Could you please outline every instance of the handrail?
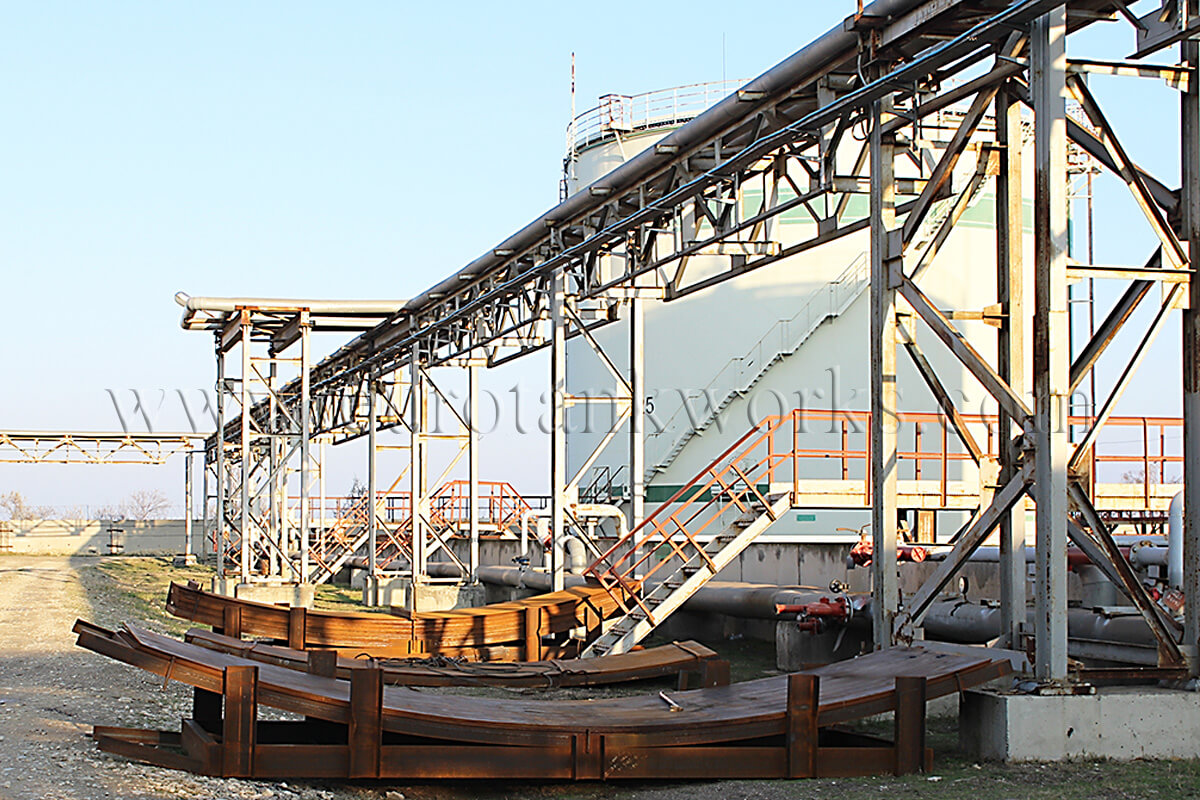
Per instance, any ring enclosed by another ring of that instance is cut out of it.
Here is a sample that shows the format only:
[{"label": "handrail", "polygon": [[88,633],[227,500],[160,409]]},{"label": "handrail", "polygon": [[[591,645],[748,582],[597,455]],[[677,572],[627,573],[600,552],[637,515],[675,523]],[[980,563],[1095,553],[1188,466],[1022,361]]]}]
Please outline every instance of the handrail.
[{"label": "handrail", "polygon": [[810,293],[792,317],[775,321],[743,356],[730,358],[700,391],[698,397],[708,398],[707,416],[691,429],[679,431],[682,414],[689,422],[694,418],[687,412],[687,400],[683,401],[667,420],[658,435],[670,435],[669,448],[651,468],[655,473],[665,470],[679,452],[682,444],[708,425],[735,396],[745,393],[760,379],[776,358],[795,352],[826,319],[839,317],[861,293],[869,281],[869,253],[862,252],[833,280]]},{"label": "handrail", "polygon": [[[680,564],[696,558],[712,567],[714,563],[703,542],[717,524],[728,525],[722,516],[733,510],[744,516],[771,505],[771,495],[789,489],[792,499],[800,498],[804,480],[812,480],[813,463],[837,464],[842,480],[861,480],[864,506],[870,503],[869,458],[870,412],[796,409],[761,419],[659,505],[639,524],[605,550],[585,571],[607,588],[629,592],[671,564]],[[1110,436],[1104,453],[1094,448],[1089,460],[1092,492],[1099,485],[1098,465],[1140,465],[1143,471],[1138,478],[1147,509],[1170,494],[1152,490],[1153,485],[1165,483],[1167,465],[1182,463],[1183,456],[1168,451],[1168,430],[1183,426],[1180,417],[1112,417],[1107,424],[1110,430],[1129,429],[1137,432],[1137,439],[1113,442]],[[910,475],[920,480],[934,480],[944,504],[952,493],[951,464],[972,468],[974,458],[956,442],[950,422],[940,412],[902,412],[898,414],[898,437],[912,443],[899,448],[898,460],[912,464]],[[979,437],[985,456],[994,459],[1010,437],[1000,435],[998,416],[963,414],[966,425],[986,427],[986,435]],[[800,446],[812,423],[831,423],[820,435],[841,437],[840,448]],[[1093,417],[1069,417],[1069,425],[1081,428],[1094,422]],[[1120,453],[1113,445],[1141,444],[1140,449]],[[628,611],[621,592],[613,592],[614,598]],[[930,461],[937,467],[935,476],[925,475]],[[862,437],[862,445],[850,444],[850,436]],[[857,461],[856,478],[850,479],[850,466]],[[924,429],[936,425],[936,436],[930,437]],[[669,550],[652,562],[664,544]]]},{"label": "handrail", "polygon": [[609,94],[601,96],[597,105],[580,113],[572,119],[567,128],[567,150],[572,154],[616,132],[625,132],[680,124],[688,121],[744,85],[745,80],[725,80],[685,85],[633,95]]}]

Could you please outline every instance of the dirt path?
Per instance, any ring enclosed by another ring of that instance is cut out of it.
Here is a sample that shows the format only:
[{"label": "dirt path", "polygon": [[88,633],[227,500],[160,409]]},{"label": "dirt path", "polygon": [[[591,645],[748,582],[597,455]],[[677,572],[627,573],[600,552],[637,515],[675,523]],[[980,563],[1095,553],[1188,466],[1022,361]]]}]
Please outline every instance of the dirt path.
[{"label": "dirt path", "polygon": [[[132,725],[175,728],[189,701],[186,690],[178,686],[163,687],[146,675],[76,648],[70,626],[79,616],[105,624],[117,624],[125,615],[118,600],[86,592],[80,574],[90,560],[47,557],[11,557],[0,558],[0,797],[4,800],[99,800],[103,798],[194,798],[198,800],[244,798],[333,798],[333,793],[318,787],[303,787],[298,791],[276,784],[213,780],[131,763],[99,752],[88,735],[93,724]],[[372,790],[364,796],[379,797]]]}]

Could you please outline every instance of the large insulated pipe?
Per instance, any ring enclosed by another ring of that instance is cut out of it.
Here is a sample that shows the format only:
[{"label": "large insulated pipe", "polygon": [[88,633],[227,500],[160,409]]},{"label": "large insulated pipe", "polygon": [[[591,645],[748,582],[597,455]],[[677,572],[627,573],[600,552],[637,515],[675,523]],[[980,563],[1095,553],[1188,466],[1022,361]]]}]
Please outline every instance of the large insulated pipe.
[{"label": "large insulated pipe", "polygon": [[[859,44],[858,33],[840,24],[806,46],[648,148],[554,207],[449,277],[412,299],[397,313],[397,317],[423,308],[432,301],[459,291],[464,283],[503,265],[512,254],[519,254],[535,246],[545,238],[547,230],[595,211],[608,202],[608,197],[628,189],[663,169],[681,153],[685,153],[705,143],[721,132],[751,117],[755,111],[776,101],[829,71],[832,65],[855,58]],[[863,10],[864,17],[882,19],[897,16],[925,4],[926,0],[876,0]],[[396,327],[393,319],[378,326],[372,334]],[[393,340],[393,334],[405,335],[402,329],[388,332],[387,341]]]},{"label": "large insulated pipe", "polygon": [[523,511],[520,516],[520,556],[527,559],[529,552],[529,523],[530,519],[547,516],[549,512],[542,510],[537,510],[530,508]]},{"label": "large insulated pipe", "polygon": [[[806,605],[836,595],[828,590],[813,587],[710,581],[684,604],[680,610],[757,619],[780,619],[776,605]],[[963,644],[984,644],[998,638],[1001,627],[1001,611],[998,605],[986,605],[956,597],[932,602],[922,623],[927,639]],[[1110,642],[1154,649],[1156,644],[1153,634],[1143,618],[1136,614],[1105,615],[1087,608],[1070,608],[1068,612],[1068,631],[1071,638],[1097,644]],[[551,576],[544,572],[500,566],[480,567],[479,575],[481,582],[542,592],[550,590]],[[870,597],[862,594],[850,595],[853,612],[847,624],[855,628],[869,627],[872,621]],[[428,565],[429,575],[441,577],[458,577],[461,573],[455,564],[435,562]],[[584,585],[585,579],[577,575],[565,575],[565,587]]]},{"label": "large insulated pipe", "polygon": [[[965,644],[983,644],[998,638],[1001,627],[1001,610],[998,606],[984,605],[959,599],[939,601],[930,606],[923,622],[926,639]],[[1087,608],[1069,608],[1068,613],[1068,634],[1070,638],[1096,643],[1108,642],[1154,648],[1157,643],[1150,628],[1139,614],[1106,615]],[[1029,622],[1032,626],[1034,611],[1029,609]]]},{"label": "large insulated pipe", "polygon": [[406,304],[406,300],[338,300],[238,297],[194,297],[178,291],[174,299],[179,305],[190,311],[230,312],[248,308],[263,310],[282,310],[302,308],[317,314],[331,314],[380,316],[391,315]]},{"label": "large insulated pipe", "polygon": [[[572,574],[582,574],[586,569],[589,563],[585,544],[579,537],[572,534],[565,534],[555,544],[557,556],[557,563],[567,564],[567,571]],[[565,550],[566,558],[562,557]]]},{"label": "large insulated pipe", "polygon": [[1169,507],[1168,524],[1168,583],[1171,588],[1182,588],[1184,579],[1183,512],[1183,493],[1179,492],[1173,497]]}]

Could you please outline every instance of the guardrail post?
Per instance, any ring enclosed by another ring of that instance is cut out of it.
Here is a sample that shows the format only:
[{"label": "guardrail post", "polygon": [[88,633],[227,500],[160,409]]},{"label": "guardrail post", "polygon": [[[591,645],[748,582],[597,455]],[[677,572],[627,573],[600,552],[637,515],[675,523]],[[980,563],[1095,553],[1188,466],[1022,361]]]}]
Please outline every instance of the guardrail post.
[{"label": "guardrail post", "polygon": [[256,742],[257,690],[258,666],[226,666],[223,672],[223,686],[224,714],[222,730],[222,777],[251,777],[253,773],[253,754]]},{"label": "guardrail post", "polygon": [[819,738],[818,718],[819,708],[819,679],[815,674],[788,674],[786,722],[787,778],[803,778],[816,777],[816,767]]},{"label": "guardrail post", "polygon": [[926,746],[926,719],[927,682],[925,677],[896,677],[895,686],[896,706],[894,724],[895,775],[902,775],[924,771]]},{"label": "guardrail post", "polygon": [[288,617],[288,648],[304,651],[307,639],[307,613],[305,607],[290,607]]},{"label": "guardrail post", "polygon": [[357,668],[351,671],[350,716],[348,729],[349,757],[349,778],[374,778],[379,777],[382,739],[382,714],[383,692],[382,670],[374,666],[363,668]]}]

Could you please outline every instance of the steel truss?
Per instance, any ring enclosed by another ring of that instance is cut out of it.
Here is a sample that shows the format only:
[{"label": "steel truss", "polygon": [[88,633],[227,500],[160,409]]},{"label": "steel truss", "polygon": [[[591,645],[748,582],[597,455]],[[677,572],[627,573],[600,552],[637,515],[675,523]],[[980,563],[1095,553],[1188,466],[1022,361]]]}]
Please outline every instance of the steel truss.
[{"label": "steel truss", "polygon": [[[203,514],[205,534],[211,536],[217,557],[218,580],[226,580],[229,563],[237,564],[236,579],[243,584],[284,580],[299,583],[310,582],[313,526],[311,516],[314,489],[324,494],[321,459],[314,457],[313,444],[324,445],[313,425],[310,378],[312,332],[367,330],[380,319],[379,305],[275,300],[192,298],[176,298],[186,307],[182,327],[214,333],[217,372],[217,430],[229,431],[227,421],[233,411],[235,434],[220,441],[213,437],[206,441]],[[298,483],[298,508],[289,503],[289,485]],[[262,417],[246,412],[261,403],[267,411]],[[324,533],[324,503],[317,504],[322,509],[318,533]],[[209,518],[210,490],[214,515]],[[297,344],[298,355],[286,355]]]},{"label": "steel truss", "polygon": [[[673,300],[862,230],[869,232],[871,247],[871,434],[876,644],[882,648],[915,636],[926,608],[982,541],[999,527],[1006,638],[1013,644],[1032,632],[1037,676],[1050,687],[1066,681],[1066,548],[1069,539],[1098,558],[1141,608],[1160,637],[1160,666],[1197,668],[1200,602],[1189,603],[1183,641],[1119,564],[1110,533],[1093,508],[1083,467],[1100,431],[1170,311],[1184,308],[1185,507],[1200,509],[1200,480],[1189,479],[1187,466],[1200,462],[1200,285],[1191,281],[1190,253],[1200,244],[1200,104],[1197,100],[1196,43],[1184,41],[1182,64],[1165,66],[1066,59],[1066,37],[1094,22],[1128,20],[1126,5],[1112,0],[977,2],[958,0],[881,0],[540,218],[311,369],[311,391],[282,387],[221,427],[223,441],[248,440],[282,413],[292,419],[310,402],[311,434],[361,435],[361,416],[346,411],[344,399],[401,370],[413,375],[471,358],[492,365],[550,346],[553,429],[551,440],[552,533],[563,536],[573,483],[566,474],[564,414],[567,404],[565,342],[619,318],[621,304]],[[928,583],[902,604],[896,579],[897,347],[901,344],[980,469],[980,509]],[[1142,267],[1071,263],[1067,256],[1068,142],[1123,178],[1161,245]],[[1162,78],[1181,91],[1182,190],[1174,190],[1136,165],[1082,79],[1086,73]],[[981,184],[991,181],[996,189],[997,306],[985,309],[941,309],[921,287],[921,278]],[[1067,441],[1068,395],[1088,374],[1157,282],[1164,288],[1157,314],[1080,443]],[[925,331],[951,352],[997,403],[1012,443],[993,458],[978,447],[916,340]],[[1129,288],[1072,365],[1068,348],[1067,281],[1075,276],[1127,281]],[[1022,125],[1031,117],[1034,136],[1035,280],[1028,286],[1021,263]],[[1037,505],[1036,627],[1024,632],[1023,522],[1012,508],[1028,493]],[[1174,19],[1172,31],[1138,32],[1139,57],[1191,35],[1197,0],[1165,0],[1161,20]],[[772,234],[781,214],[803,207],[817,227],[810,239],[784,247]],[[1186,591],[1200,599],[1200,513],[1186,515]],[[973,341],[954,323],[984,317],[998,324],[996,364],[983,357],[993,342]],[[950,139],[931,162],[920,145],[926,125],[950,127]],[[845,212],[853,193],[870,194],[870,216],[851,220]],[[1080,103],[1088,125],[1066,117],[1068,96]],[[749,186],[762,193],[758,207],[747,209],[740,198]],[[700,275],[692,266],[700,254],[721,265]],[[620,373],[635,417],[640,394]],[[416,442],[422,437],[418,402],[410,414]],[[858,131],[866,132],[862,148],[850,146]],[[1032,342],[1033,360],[1025,364],[1025,342]]]},{"label": "steel truss", "polygon": [[162,465],[175,455],[185,454],[202,443],[209,436],[205,434],[177,432],[145,433],[81,431],[0,431],[0,463],[43,464],[81,464],[112,465],[123,464]]}]

